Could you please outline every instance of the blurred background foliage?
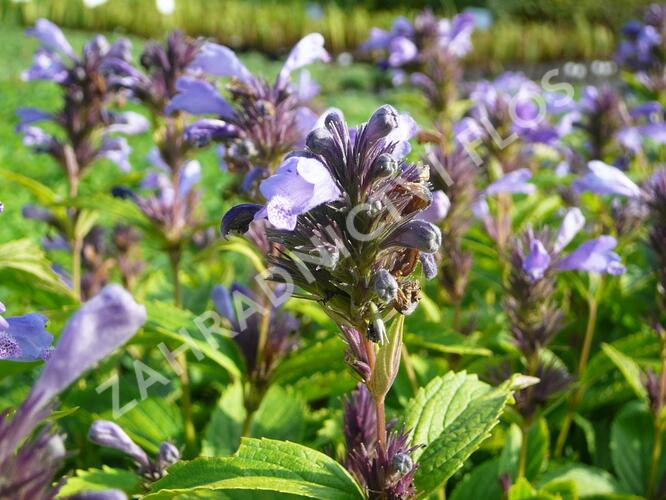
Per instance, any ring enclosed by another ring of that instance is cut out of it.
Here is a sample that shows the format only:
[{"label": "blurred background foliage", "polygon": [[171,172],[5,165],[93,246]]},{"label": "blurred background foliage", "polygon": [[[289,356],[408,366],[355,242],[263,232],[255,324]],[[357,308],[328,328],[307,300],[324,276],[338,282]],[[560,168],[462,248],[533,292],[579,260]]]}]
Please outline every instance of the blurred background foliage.
[{"label": "blurred background foliage", "polygon": [[38,17],[47,17],[63,27],[91,31],[116,31],[146,37],[160,38],[171,28],[180,27],[189,34],[211,37],[225,44],[241,50],[257,50],[278,57],[306,33],[320,31],[327,41],[327,47],[335,53],[355,51],[373,26],[388,28],[397,15],[411,16],[424,7],[428,7],[445,16],[471,7],[487,29],[475,32],[474,49],[467,64],[488,69],[508,64],[529,64],[567,60],[610,59],[616,42],[616,30],[648,4],[648,0],[461,0],[457,1],[341,0],[330,2],[314,2],[302,0],[267,1],[223,0],[176,0],[174,13],[167,15],[160,14],[155,3],[136,0],[110,0],[93,8],[85,6],[83,0],[0,0],[0,21],[24,25],[32,24]]}]

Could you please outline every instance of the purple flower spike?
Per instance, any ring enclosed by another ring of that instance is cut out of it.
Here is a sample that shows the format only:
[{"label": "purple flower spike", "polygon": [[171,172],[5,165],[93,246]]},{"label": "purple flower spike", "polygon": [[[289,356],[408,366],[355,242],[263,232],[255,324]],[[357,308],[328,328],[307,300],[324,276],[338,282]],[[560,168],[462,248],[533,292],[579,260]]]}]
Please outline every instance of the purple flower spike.
[{"label": "purple flower spike", "polygon": [[60,28],[53,23],[43,18],[37,20],[34,27],[26,30],[26,35],[34,37],[41,43],[44,48],[57,52],[60,52],[75,60],[76,57],[72,48]]},{"label": "purple flower spike", "polygon": [[544,275],[550,264],[550,256],[542,242],[537,239],[533,239],[530,243],[530,250],[523,263],[523,269],[530,277],[534,281],[543,278]]},{"label": "purple flower spike", "polygon": [[50,348],[53,341],[53,336],[46,331],[46,317],[39,314],[28,314],[22,316],[6,318],[6,322],[8,326],[3,332],[0,325],[0,360],[25,361],[33,361],[47,358],[50,353]]},{"label": "purple flower spike", "polygon": [[535,185],[528,183],[532,176],[530,169],[522,168],[509,173],[499,179],[488,186],[485,191],[486,196],[501,193],[520,193],[529,194],[535,191]]},{"label": "purple flower spike", "polygon": [[558,263],[557,270],[578,270],[616,275],[624,273],[625,268],[621,263],[620,258],[616,253],[612,251],[617,245],[615,238],[608,236],[602,236],[586,242],[581,245],[564,259]]},{"label": "purple flower spike", "polygon": [[293,230],[296,225],[297,216],[321,204],[336,200],[341,196],[341,192],[326,167],[317,159],[301,156],[292,156],[284,161],[273,176],[263,181],[260,185],[261,192],[268,201],[265,209],[258,213],[256,217],[267,217],[273,226],[280,229]]},{"label": "purple flower spike", "polygon": [[189,77],[182,77],[177,81],[176,88],[178,92],[164,110],[166,114],[170,114],[176,111],[184,111],[194,115],[198,115],[213,114],[228,117],[233,116],[233,110],[227,101],[221,97],[213,85],[208,82]]},{"label": "purple flower spike", "polygon": [[641,191],[639,187],[625,175],[622,171],[615,167],[606,164],[597,160],[588,163],[589,173],[573,182],[573,187],[576,192],[590,192],[603,195],[616,195],[625,196],[633,198],[641,196]]},{"label": "purple flower spike", "polygon": [[330,56],[324,47],[324,37],[318,33],[310,33],[300,40],[292,49],[278,77],[278,81],[288,79],[293,71],[302,67],[313,63],[317,61],[330,62]]},{"label": "purple flower spike", "polygon": [[585,223],[585,218],[579,208],[575,207],[568,210],[564,217],[553,248],[554,252],[559,252],[567,246],[572,241],[575,236],[583,227]]},{"label": "purple flower spike", "polygon": [[121,427],[111,421],[101,420],[96,420],[91,426],[88,435],[89,440],[98,445],[118,450],[129,456],[140,466],[147,468],[150,466],[150,461],[145,451],[136,444],[125,432]]},{"label": "purple flower spike", "polygon": [[228,47],[212,43],[205,43],[200,52],[191,64],[190,69],[202,71],[218,77],[233,77],[248,85],[255,78],[241,62],[233,51]]}]

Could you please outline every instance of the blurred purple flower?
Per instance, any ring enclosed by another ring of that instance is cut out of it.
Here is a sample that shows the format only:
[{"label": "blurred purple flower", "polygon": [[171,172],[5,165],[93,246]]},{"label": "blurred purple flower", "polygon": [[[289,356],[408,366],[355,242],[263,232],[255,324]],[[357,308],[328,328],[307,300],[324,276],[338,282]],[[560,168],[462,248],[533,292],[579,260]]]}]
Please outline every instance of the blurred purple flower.
[{"label": "blurred purple flower", "polygon": [[28,314],[21,316],[4,318],[0,318],[0,360],[25,361],[45,360],[50,356],[52,349],[53,336],[46,331],[46,317],[39,314]]},{"label": "blurred purple flower", "polygon": [[617,241],[612,236],[601,236],[597,238],[584,243],[557,264],[557,270],[580,270],[589,272],[606,273],[616,275],[624,273],[625,268],[621,263],[621,259],[616,253],[612,251],[617,245]]},{"label": "blurred purple flower", "polygon": [[631,198],[639,197],[642,194],[640,188],[621,171],[617,168],[606,164],[597,160],[588,163],[589,172],[585,175],[575,180],[572,186],[574,190],[579,193],[584,192],[590,192],[603,195],[614,195],[625,196]]},{"label": "blurred purple flower", "polygon": [[437,224],[446,218],[447,215],[451,206],[451,201],[443,191],[439,190],[432,193],[432,200],[430,206],[418,214],[418,219],[430,222],[430,223]]}]

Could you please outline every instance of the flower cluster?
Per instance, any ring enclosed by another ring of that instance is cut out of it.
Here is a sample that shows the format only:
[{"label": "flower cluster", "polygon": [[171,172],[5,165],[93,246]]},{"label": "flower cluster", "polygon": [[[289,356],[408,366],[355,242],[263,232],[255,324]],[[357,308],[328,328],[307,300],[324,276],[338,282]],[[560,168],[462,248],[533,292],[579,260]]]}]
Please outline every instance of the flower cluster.
[{"label": "flower cluster", "polygon": [[361,46],[361,50],[380,53],[384,56],[379,63],[381,67],[392,70],[393,83],[400,83],[407,79],[407,71],[412,84],[421,89],[430,102],[440,110],[444,110],[455,100],[462,75],[461,59],[472,49],[471,38],[474,27],[474,17],[469,13],[462,13],[450,19],[437,17],[428,9],[416,16],[412,24],[404,16],[396,19],[390,31],[373,28],[368,39]]},{"label": "flower cluster", "polygon": [[408,146],[406,140],[413,133],[411,120],[398,114],[391,106],[383,106],[374,113],[367,124],[351,130],[344,122],[340,113],[332,112],[325,117],[324,126],[311,131],[306,141],[306,150],[290,154],[273,176],[263,182],[260,187],[267,200],[267,205],[242,205],[232,208],[223,218],[222,229],[225,234],[234,231],[245,232],[252,218],[267,218],[273,227],[267,229],[268,239],[284,247],[278,256],[268,256],[275,269],[275,279],[280,279],[278,272],[283,271],[314,300],[318,301],[337,323],[364,332],[373,340],[381,338],[375,330],[378,316],[393,309],[405,314],[412,312],[419,301],[419,282],[410,276],[420,259],[427,275],[431,275],[434,265],[433,255],[441,245],[441,232],[432,223],[415,218],[432,203],[427,169],[402,161]]},{"label": "flower cluster", "polygon": [[405,500],[413,497],[416,491],[413,482],[413,476],[417,467],[411,457],[412,452],[419,446],[411,448],[407,445],[409,434],[399,429],[390,429],[385,448],[376,441],[376,427],[377,423],[371,394],[364,385],[360,384],[344,402],[344,434],[346,449],[345,466],[358,480],[365,489],[369,499]]},{"label": "flower cluster", "polygon": [[[192,123],[185,131],[185,138],[190,144],[201,147],[213,141],[220,142],[222,155],[230,170],[247,174],[243,187],[246,192],[256,191],[256,183],[271,173],[287,152],[300,145],[316,121],[316,116],[307,104],[318,91],[317,86],[310,80],[308,72],[303,72],[297,85],[292,84],[291,75],[295,70],[319,60],[328,62],[329,56],[324,47],[324,39],[319,33],[312,33],[303,38],[292,50],[273,84],[252,74],[229,48],[211,43],[204,44],[200,53],[189,66],[193,74],[179,79],[176,86],[178,92],[169,104],[167,111],[186,111],[194,115],[216,115],[216,118],[207,118]],[[232,77],[226,87],[232,101],[230,102],[220,95],[214,85],[196,76],[202,74],[218,77]]]},{"label": "flower cluster", "polygon": [[623,67],[635,73],[637,81],[650,91],[658,94],[666,88],[666,83],[663,72],[666,55],[664,45],[666,41],[666,6],[657,4],[653,4],[646,9],[643,22],[635,20],[631,21],[625,25],[622,31],[623,39],[617,48],[616,61]]},{"label": "flower cluster", "polygon": [[582,130],[585,135],[584,147],[579,154],[584,158],[590,160],[602,160],[632,155],[642,151],[647,140],[657,144],[666,143],[666,125],[663,120],[663,108],[658,102],[647,102],[630,109],[619,93],[610,86],[598,87],[589,86],[584,88],[579,102],[566,116],[567,123],[571,124],[573,130]]},{"label": "flower cluster", "polygon": [[[113,136],[114,133],[137,134],[145,131],[148,126],[147,120],[137,113],[131,112],[118,113],[106,109],[114,96],[102,71],[105,60],[111,58],[127,61],[130,56],[129,42],[122,38],[110,45],[103,36],[98,35],[85,45],[82,56],[77,56],[60,29],[46,19],[41,19],[26,33],[40,41],[40,47],[35,54],[33,66],[22,75],[25,80],[47,80],[58,84],[63,92],[63,107],[53,114],[35,108],[19,108],[17,112],[20,121],[17,129],[23,136],[24,143],[38,152],[48,153],[57,161],[67,176],[70,186],[70,195],[75,195],[82,174],[99,158],[107,158],[124,170],[130,169],[128,158],[130,150],[125,138]],[[64,131],[64,139],[54,137],[34,124],[43,121],[53,121]]]}]

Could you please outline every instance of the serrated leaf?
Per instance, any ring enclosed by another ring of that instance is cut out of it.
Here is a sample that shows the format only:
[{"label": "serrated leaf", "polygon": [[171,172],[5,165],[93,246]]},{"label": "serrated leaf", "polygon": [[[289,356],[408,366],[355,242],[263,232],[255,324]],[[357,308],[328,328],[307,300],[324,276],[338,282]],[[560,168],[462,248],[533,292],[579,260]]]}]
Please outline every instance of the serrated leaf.
[{"label": "serrated leaf", "polygon": [[603,342],[601,346],[603,351],[611,360],[624,376],[628,384],[640,399],[646,402],[648,398],[646,390],[641,379],[642,373],[641,369],[635,361],[618,350],[611,345]]},{"label": "serrated leaf", "polygon": [[213,456],[224,456],[229,455],[236,451],[239,445],[244,421],[246,417],[246,412],[244,404],[243,386],[237,382],[227,386],[213,411],[211,419],[207,427],[202,447],[202,455]]},{"label": "serrated leaf", "polygon": [[129,494],[137,493],[140,485],[139,477],[134,473],[130,471],[103,466],[102,469],[97,469],[77,470],[75,476],[68,478],[66,483],[59,491],[58,497],[68,497],[83,491],[99,491],[113,489],[119,489]]},{"label": "serrated leaf", "polygon": [[[412,430],[411,441],[412,445],[427,445],[440,436],[444,429],[454,422],[474,398],[480,397],[493,390],[490,386],[478,380],[477,375],[469,375],[464,372],[457,373],[449,372],[445,376],[435,378],[425,387],[420,389],[416,395],[407,405],[408,410],[405,419],[405,427]],[[424,450],[423,449],[416,451],[413,455],[416,460]]]},{"label": "serrated leaf", "polygon": [[250,428],[250,436],[258,438],[264,437],[279,440],[302,441],[305,429],[305,416],[306,410],[304,402],[294,394],[277,385],[273,385],[268,390],[255,414],[253,415]]},{"label": "serrated leaf", "polygon": [[415,483],[420,496],[426,496],[447,480],[482,443],[490,434],[511,395],[511,391],[506,386],[496,389],[478,380],[476,376],[463,373],[451,373],[435,379],[419,391],[412,402],[408,404],[406,427],[413,430],[411,441],[412,445],[425,444],[426,448],[415,453],[419,466],[415,475]]},{"label": "serrated leaf", "polygon": [[294,496],[340,500],[363,499],[363,494],[359,486],[345,469],[333,459],[321,453],[298,444],[264,439],[243,438],[239,451],[231,458],[200,458],[190,462],[181,462],[171,467],[167,476],[152,485],[151,493],[143,498],[150,499],[169,499],[182,494],[190,495],[200,491],[217,492],[223,499],[227,492],[234,494],[232,498],[244,498],[251,499],[256,492],[271,491],[273,498],[289,498]]}]

